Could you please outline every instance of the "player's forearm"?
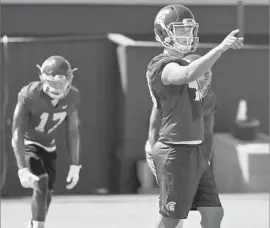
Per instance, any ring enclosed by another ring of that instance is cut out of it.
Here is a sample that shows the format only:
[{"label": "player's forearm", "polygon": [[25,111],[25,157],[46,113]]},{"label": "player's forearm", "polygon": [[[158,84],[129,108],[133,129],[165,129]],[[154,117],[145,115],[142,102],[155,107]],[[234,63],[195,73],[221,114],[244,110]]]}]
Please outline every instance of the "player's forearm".
[{"label": "player's forearm", "polygon": [[186,73],[187,81],[189,81],[190,82],[195,80],[212,68],[212,67],[218,59],[219,59],[223,52],[219,47],[220,46],[217,46],[209,51],[209,52],[200,58],[192,62],[187,66],[186,67]]},{"label": "player's forearm", "polygon": [[25,149],[24,138],[24,134],[18,129],[14,131],[12,137],[12,145],[14,152],[17,163],[19,168],[24,168],[26,167],[25,158]]},{"label": "player's forearm", "polygon": [[79,130],[74,130],[67,133],[67,139],[68,149],[70,156],[72,165],[80,165],[80,137]]}]

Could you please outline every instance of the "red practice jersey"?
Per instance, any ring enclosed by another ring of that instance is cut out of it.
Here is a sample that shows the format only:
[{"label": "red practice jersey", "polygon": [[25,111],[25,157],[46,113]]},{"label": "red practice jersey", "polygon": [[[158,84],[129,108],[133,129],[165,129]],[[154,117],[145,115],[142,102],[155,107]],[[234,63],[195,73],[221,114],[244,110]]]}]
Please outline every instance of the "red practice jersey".
[{"label": "red practice jersey", "polygon": [[45,93],[43,91],[41,82],[32,82],[22,88],[18,95],[18,100],[23,103],[26,108],[29,112],[29,119],[25,135],[25,144],[35,144],[42,147],[46,150],[50,152],[56,150],[55,137],[56,131],[57,129],[69,114],[76,110],[80,102],[80,94],[77,88],[71,86],[69,93],[54,106],[50,97]]},{"label": "red practice jersey", "polygon": [[170,62],[175,62],[182,66],[188,65],[188,62],[182,59],[171,56],[169,54],[163,53],[153,58],[149,64],[147,70],[147,78],[150,94],[154,103],[159,110],[160,108],[162,117],[159,135],[160,136],[159,141],[170,143],[179,143],[189,141],[203,141],[204,135],[204,130],[202,108],[201,100],[198,99],[198,90],[194,88],[190,88],[189,84],[177,85],[164,85],[161,80],[162,69]]},{"label": "red practice jersey", "polygon": [[217,103],[215,93],[210,89],[209,89],[206,96],[204,97],[202,101],[203,111],[203,116],[206,116],[213,115],[217,108]]}]

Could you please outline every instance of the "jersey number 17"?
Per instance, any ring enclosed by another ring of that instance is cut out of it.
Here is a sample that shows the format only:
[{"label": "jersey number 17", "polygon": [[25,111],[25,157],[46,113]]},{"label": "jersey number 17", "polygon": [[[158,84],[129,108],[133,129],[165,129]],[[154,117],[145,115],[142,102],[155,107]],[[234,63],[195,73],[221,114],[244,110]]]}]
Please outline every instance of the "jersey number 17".
[{"label": "jersey number 17", "polygon": [[[52,120],[55,121],[55,124],[49,129],[47,133],[49,134],[57,128],[62,122],[65,118],[67,114],[66,112],[57,112],[59,113],[54,113],[52,117]],[[45,127],[47,123],[49,117],[49,113],[45,112],[41,114],[40,119],[39,125],[35,128],[35,130],[41,132],[45,132]]]}]

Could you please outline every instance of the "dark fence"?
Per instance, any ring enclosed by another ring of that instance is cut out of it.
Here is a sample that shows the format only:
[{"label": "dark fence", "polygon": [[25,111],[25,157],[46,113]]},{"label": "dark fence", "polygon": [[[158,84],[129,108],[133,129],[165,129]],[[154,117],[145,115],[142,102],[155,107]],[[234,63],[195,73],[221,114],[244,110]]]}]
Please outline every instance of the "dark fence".
[{"label": "dark fence", "polygon": [[[35,65],[40,64],[49,56],[53,54],[60,54],[69,59],[73,66],[79,68],[73,83],[80,89],[82,96],[82,105],[80,109],[83,162],[80,183],[71,193],[77,193],[84,194],[95,193],[101,188],[107,188],[111,193],[122,192],[134,192],[137,185],[135,176],[136,168],[136,161],[144,158],[144,143],[147,136],[148,122],[151,104],[145,81],[145,69],[148,62],[154,55],[160,51],[160,47],[129,46],[124,49],[127,83],[125,88],[121,82],[116,50],[116,45],[107,39],[107,33],[122,33],[138,40],[153,40],[153,20],[161,5],[91,5],[73,4],[69,5],[45,4],[11,5],[5,4],[1,6],[1,33],[14,37],[29,36],[37,37],[33,39],[10,39],[8,45],[4,48],[1,42],[1,104],[3,108],[0,116],[3,121],[1,128],[1,170],[3,175],[7,166],[7,176],[6,183],[2,191],[2,195],[9,196],[18,196],[30,193],[21,187],[17,175],[17,169],[11,146],[11,123],[18,92],[22,86],[38,78],[38,71]],[[240,99],[246,99],[248,103],[249,114],[261,120],[261,131],[268,133],[269,119],[269,87],[269,59],[267,47],[256,49],[244,49],[239,52],[232,51],[225,54],[213,69],[214,74],[213,87],[218,97],[219,109],[216,114],[216,124],[215,131],[228,131],[236,113],[237,104]],[[209,43],[220,42],[226,34],[237,27],[238,16],[236,5],[212,5],[202,6],[191,5],[190,7],[200,24],[200,33],[201,41]],[[247,5],[245,11],[243,21],[245,25],[245,37],[246,43],[268,44],[269,38],[269,5]],[[55,189],[56,194],[66,194],[65,181],[69,163],[65,144],[64,127],[62,127],[57,137],[58,151],[58,174]],[[205,53],[209,48],[198,49],[198,53]]]},{"label": "dark fence", "polygon": [[[24,43],[17,39],[11,39],[6,47],[1,49],[2,58],[1,77],[1,102],[5,110],[1,113],[4,119],[2,145],[2,154],[8,154],[7,179],[1,195],[10,196],[27,194],[28,190],[22,190],[17,177],[17,169],[11,146],[11,124],[14,107],[17,99],[17,94],[22,86],[34,80],[38,80],[38,70],[35,65],[41,64],[44,59],[53,54],[60,54],[69,59],[73,66],[79,68],[73,83],[80,89],[82,96],[82,104],[80,109],[83,164],[80,183],[71,193],[95,193],[101,188],[105,188],[112,192],[119,192],[119,185],[122,192],[132,192],[135,188],[135,177],[130,176],[133,172],[129,172],[130,169],[136,170],[135,164],[137,160],[144,159],[144,143],[147,137],[148,121],[151,108],[151,103],[145,79],[145,72],[146,66],[150,59],[162,49],[159,47],[127,46],[118,57],[125,56],[124,64],[126,68],[126,74],[122,76],[121,82],[115,44],[111,42],[105,37],[62,37],[50,39],[26,39]],[[261,131],[269,134],[269,98],[268,94],[269,76],[268,62],[269,63],[268,49],[263,47],[251,48],[226,53],[214,67],[213,88],[217,95],[219,106],[216,116],[216,132],[228,132],[235,116],[238,103],[240,99],[245,99],[248,105],[249,115],[261,120]],[[64,127],[62,127],[58,135],[57,140],[59,158],[58,163],[58,174],[55,189],[56,194],[65,194],[65,180],[68,170],[69,162],[65,144]],[[198,53],[204,54],[210,48],[199,48]],[[122,186],[128,186],[129,190]]]},{"label": "dark fence", "polygon": [[[114,170],[110,165],[115,164],[117,133],[117,123],[115,120],[117,116],[117,89],[120,84],[118,78],[117,60],[115,50],[115,45],[105,37],[89,38],[73,38],[64,38],[46,39],[24,40],[27,42],[20,42],[16,39],[10,42],[6,48],[2,47],[1,52],[2,56],[8,52],[8,68],[6,67],[7,62],[2,57],[1,78],[1,92],[3,91],[4,85],[4,79],[8,89],[6,96],[1,96],[2,104],[8,97],[8,102],[4,124],[4,143],[0,146],[5,146],[2,151],[5,151],[8,155],[8,178],[2,192],[3,195],[21,195],[27,193],[20,187],[17,175],[17,168],[11,146],[11,124],[13,112],[17,99],[17,95],[21,87],[32,81],[38,80],[38,70],[35,65],[40,64],[50,55],[57,54],[65,56],[78,70],[74,79],[74,84],[81,90],[82,104],[80,108],[83,161],[83,167],[81,175],[81,180],[77,187],[73,192],[88,193],[93,193],[100,188],[106,188],[113,192],[117,183],[112,179]],[[69,160],[65,145],[65,138],[64,129],[62,128],[59,133],[57,138],[58,152],[59,155],[57,183],[55,189],[56,193],[65,193],[65,180],[68,170]]]}]

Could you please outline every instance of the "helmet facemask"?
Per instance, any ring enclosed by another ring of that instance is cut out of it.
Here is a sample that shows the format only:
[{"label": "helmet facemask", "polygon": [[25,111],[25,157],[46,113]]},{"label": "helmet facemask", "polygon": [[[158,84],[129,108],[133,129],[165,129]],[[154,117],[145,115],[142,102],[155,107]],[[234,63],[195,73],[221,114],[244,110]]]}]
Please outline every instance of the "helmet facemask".
[{"label": "helmet facemask", "polygon": [[156,40],[161,43],[166,47],[172,49],[173,49],[179,52],[185,53],[190,52],[194,52],[196,49],[199,41],[199,37],[197,36],[198,32],[198,27],[199,27],[198,23],[196,23],[194,19],[184,19],[183,22],[174,22],[170,23],[168,27],[165,26],[164,22],[161,21],[160,24],[163,29],[167,34],[166,38],[163,41],[156,33]]},{"label": "helmet facemask", "polygon": [[40,79],[42,83],[43,87],[43,91],[50,97],[53,99],[61,99],[65,97],[68,93],[70,89],[70,87],[72,83],[73,77],[73,72],[78,69],[75,69],[71,70],[65,75],[49,75],[44,72],[42,68],[38,64],[37,66],[40,70]]}]

